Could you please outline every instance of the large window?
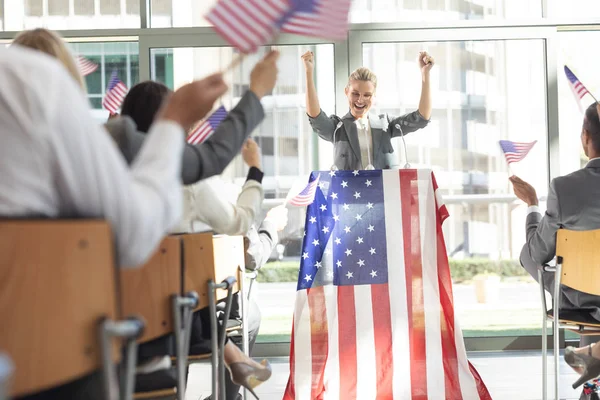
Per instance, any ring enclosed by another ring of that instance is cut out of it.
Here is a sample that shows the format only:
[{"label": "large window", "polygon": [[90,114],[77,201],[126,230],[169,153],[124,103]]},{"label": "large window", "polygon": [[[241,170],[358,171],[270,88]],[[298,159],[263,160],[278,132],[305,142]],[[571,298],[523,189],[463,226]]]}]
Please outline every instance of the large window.
[{"label": "large window", "polygon": [[385,0],[381,1],[373,0],[353,0],[350,19],[354,23],[393,22],[403,21],[412,22],[439,22],[453,20],[474,20],[520,18],[533,18],[542,16],[542,2],[538,0],[522,0],[518,1],[506,0]]},{"label": "large window", "polygon": [[89,100],[95,116],[101,121],[105,121],[108,116],[108,112],[102,108],[102,101],[112,74],[116,73],[118,78],[129,88],[136,84],[139,80],[139,55],[138,44],[135,42],[94,42],[92,43],[70,43],[71,49],[75,55],[84,57],[90,61],[98,65],[98,68],[93,72],[85,77]]},{"label": "large window", "polygon": [[0,27],[7,31],[17,31],[39,27],[44,27],[56,30],[84,29],[140,28],[140,0],[2,0],[0,4],[0,21],[2,18],[2,10],[6,16],[4,24],[0,23]]},{"label": "large window", "polygon": [[[363,43],[363,63],[378,75],[377,108],[391,115],[400,115],[418,109],[421,86],[421,76],[416,60],[419,51],[427,50],[437,61],[430,75],[434,108],[430,125],[424,129],[406,136],[408,160],[413,168],[433,168],[449,209],[450,217],[443,225],[455,285],[455,304],[466,336],[530,334],[539,329],[540,294],[534,281],[525,276],[517,261],[525,236],[524,226],[526,207],[512,200],[508,175],[515,173],[533,184],[542,196],[547,189],[547,159],[545,79],[543,57],[544,42],[540,40],[504,40],[500,41],[466,41],[423,43]],[[498,143],[501,139],[538,142],[526,159],[508,169]],[[495,298],[477,298],[478,281],[483,279],[494,282],[500,295]],[[395,139],[395,150],[404,158],[402,140]],[[491,272],[502,275],[496,278],[483,276]]]},{"label": "large window", "polygon": [[[304,184],[310,171],[331,167],[332,145],[320,139],[311,131],[305,111],[305,79],[300,57],[307,49],[316,52],[316,83],[321,105],[326,114],[344,114],[347,108],[343,92],[348,74],[361,64],[374,70],[379,80],[375,109],[395,116],[418,108],[422,79],[415,59],[419,50],[427,50],[438,62],[432,72],[433,114],[428,128],[405,136],[407,160],[415,168],[433,168],[452,217],[443,225],[453,279],[456,312],[466,337],[523,336],[540,333],[539,288],[520,266],[517,258],[525,239],[524,224],[527,208],[515,198],[507,178],[513,173],[532,183],[541,197],[546,196],[548,177],[567,174],[586,164],[580,142],[582,116],[562,68],[567,65],[596,97],[600,96],[597,49],[600,42],[600,2],[594,0],[351,0],[350,20],[348,40],[325,44],[322,40],[286,34],[276,38],[280,56],[278,84],[262,101],[266,117],[252,135],[262,148],[265,196],[263,211],[282,203],[289,191]],[[214,33],[205,17],[218,0],[0,0],[0,46],[9,43],[20,30],[44,27],[60,31],[74,53],[99,66],[85,78],[90,106],[98,122],[105,122],[109,113],[101,106],[112,72],[130,88],[142,79],[155,79],[174,89],[194,79],[225,69],[238,54]],[[259,341],[289,341],[304,220],[304,210],[290,209],[290,221],[278,248],[253,289],[263,314]],[[257,54],[246,56],[241,64],[224,75],[231,89],[220,101],[228,110],[235,106],[249,86],[250,70],[268,48],[261,48]],[[538,142],[525,160],[508,168],[498,145],[500,139]],[[239,156],[225,171],[222,177],[232,185],[224,196],[234,201],[247,171]],[[393,143],[403,165],[404,143],[398,138]],[[592,103],[591,95],[582,101],[584,107]]]}]

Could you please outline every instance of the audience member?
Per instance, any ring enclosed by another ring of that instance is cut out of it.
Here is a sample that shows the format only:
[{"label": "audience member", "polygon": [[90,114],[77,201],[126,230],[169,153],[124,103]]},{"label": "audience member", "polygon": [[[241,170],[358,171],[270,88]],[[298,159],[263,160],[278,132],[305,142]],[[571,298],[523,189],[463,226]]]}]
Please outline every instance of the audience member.
[{"label": "audience member", "polygon": [[[600,163],[600,129],[599,108],[595,102],[588,107],[585,113],[581,135],[583,149],[589,161],[585,167],[568,175],[552,179],[548,193],[546,213],[542,215],[538,206],[538,199],[535,189],[528,183],[515,176],[510,177],[516,196],[529,206],[526,224],[526,242],[520,256],[521,265],[537,280],[537,269],[555,258],[556,244],[556,232],[561,228],[573,230],[589,230],[600,229]],[[587,309],[592,317],[600,322],[600,297],[576,291],[567,287],[562,287],[561,309]],[[554,273],[543,273],[544,286],[551,294],[554,282]],[[581,346],[599,341],[600,336],[581,336]],[[586,352],[592,348],[578,351],[581,353]]]},{"label": "audience member", "polygon": [[59,60],[83,90],[87,91],[84,79],[81,75],[78,67],[72,55],[63,39],[55,32],[42,28],[38,28],[32,30],[24,31],[17,35],[13,41],[12,44],[26,47],[43,52]]},{"label": "audience member", "polygon": [[[249,90],[247,90],[238,103],[216,129],[212,136],[203,143],[194,145],[187,144],[184,150],[183,157],[182,178],[184,184],[191,184],[214,175],[221,174],[229,163],[239,152],[245,140],[264,118],[264,111],[260,101],[262,97],[271,91],[275,84],[278,72],[276,63],[279,56],[279,52],[270,52],[255,66],[251,73]],[[118,145],[128,162],[131,163],[140,149],[145,138],[144,133],[134,129],[132,124],[128,123],[121,118],[116,118],[108,122],[106,126]],[[122,106],[122,110],[129,108],[126,100]]]},{"label": "audience member", "polygon": [[[260,210],[263,198],[263,193],[261,184],[263,175],[260,163],[260,154],[257,144],[249,138],[241,151],[250,168],[246,182],[236,204],[224,200],[220,188],[223,182],[217,177],[187,186],[184,190],[184,218],[174,231],[179,233],[212,230],[218,233],[233,235],[245,234],[251,227],[256,215]],[[114,120],[114,124],[108,123],[107,128],[111,133],[115,126],[127,126],[127,130],[144,132],[156,116],[164,99],[168,96],[169,90],[162,84],[148,81],[139,84],[132,88],[123,103],[121,121]],[[191,344],[191,354],[209,352],[210,330],[208,308],[195,313]],[[169,340],[153,342],[151,346],[140,346],[140,359],[146,362],[139,371],[146,370],[154,373],[158,371],[150,365],[162,365],[161,354],[167,354]],[[250,91],[259,93],[260,97],[272,89],[273,79],[270,87],[260,88],[263,75],[255,72],[260,70],[269,71],[263,67],[265,62],[276,62],[272,52],[262,62],[257,65],[252,73]],[[258,319],[249,318],[251,345],[255,341],[260,322],[260,314],[256,305],[251,303],[251,316],[256,315]],[[228,398],[235,398],[239,388],[234,382],[244,384],[232,371],[233,379],[229,379]],[[225,347],[226,359],[244,354],[229,340]],[[269,379],[265,372],[271,370],[267,367],[262,366],[247,358],[246,364],[256,369],[262,369],[263,378]]]}]

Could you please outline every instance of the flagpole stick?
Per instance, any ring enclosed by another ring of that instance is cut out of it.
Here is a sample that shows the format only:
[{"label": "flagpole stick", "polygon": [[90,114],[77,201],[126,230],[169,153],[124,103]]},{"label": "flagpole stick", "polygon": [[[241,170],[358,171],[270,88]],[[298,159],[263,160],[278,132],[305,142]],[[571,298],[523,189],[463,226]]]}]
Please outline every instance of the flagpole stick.
[{"label": "flagpole stick", "polygon": [[238,53],[233,59],[231,63],[222,71],[222,74],[225,74],[229,72],[235,68],[239,65],[240,65],[246,56],[246,54],[244,53]]}]

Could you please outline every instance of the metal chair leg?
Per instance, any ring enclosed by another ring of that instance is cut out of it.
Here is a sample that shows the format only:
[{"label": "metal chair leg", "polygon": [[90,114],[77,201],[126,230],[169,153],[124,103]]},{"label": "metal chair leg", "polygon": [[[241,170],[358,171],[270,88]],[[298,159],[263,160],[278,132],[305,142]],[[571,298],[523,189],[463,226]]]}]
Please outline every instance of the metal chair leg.
[{"label": "metal chair leg", "polygon": [[545,290],[543,284],[543,272],[540,270],[538,270],[538,281],[540,286],[540,290],[542,303],[542,310],[543,314],[542,325],[542,399],[547,400],[547,322],[548,320],[545,294]]},{"label": "metal chair leg", "polygon": [[177,400],[184,400],[186,387],[185,381],[186,375],[186,370],[191,330],[191,323],[192,311],[198,304],[198,295],[194,292],[189,292],[184,296],[172,295],[172,308],[174,323],[174,332],[176,348],[177,393]]},{"label": "metal chair leg", "polygon": [[211,356],[212,372],[212,399],[217,400],[225,400],[225,380],[224,373],[225,369],[224,360],[224,347],[226,335],[226,331],[224,327],[220,336],[218,332],[218,322],[216,314],[216,300],[215,291],[218,289],[227,289],[228,291],[225,313],[225,318],[228,318],[231,310],[233,286],[237,280],[233,277],[229,277],[217,285],[212,281],[208,282],[209,289],[208,293],[209,297],[209,305],[211,324],[211,348],[212,352]]},{"label": "metal chair leg", "polygon": [[[99,326],[99,330],[103,367],[104,394],[107,400],[131,400],[133,397],[133,391],[135,383],[135,367],[137,360],[137,344],[136,340],[143,334],[144,324],[141,319],[133,318],[121,321],[114,321],[105,318],[100,321]],[[120,386],[118,381],[115,366],[113,365],[112,356],[113,351],[112,340],[115,337],[127,339],[126,350],[126,357],[124,365],[122,384]]]},{"label": "metal chair leg", "polygon": [[559,350],[560,352],[559,343],[559,328],[560,292],[560,279],[562,271],[562,264],[557,263],[555,274],[554,285],[553,308],[553,319],[554,363],[554,374],[555,383],[554,387],[555,393],[555,399],[559,400]]},{"label": "metal chair leg", "polygon": [[[255,279],[257,275],[255,270],[249,274],[250,278],[250,282],[247,296],[243,294],[245,294],[245,278],[246,274],[242,271],[242,282],[240,282],[240,293],[243,295],[239,296],[240,298],[240,306],[242,318],[242,340],[244,353],[248,356],[250,356],[249,341],[249,336],[248,317],[252,286]],[[243,386],[243,398],[245,399],[249,398],[247,389]]]}]

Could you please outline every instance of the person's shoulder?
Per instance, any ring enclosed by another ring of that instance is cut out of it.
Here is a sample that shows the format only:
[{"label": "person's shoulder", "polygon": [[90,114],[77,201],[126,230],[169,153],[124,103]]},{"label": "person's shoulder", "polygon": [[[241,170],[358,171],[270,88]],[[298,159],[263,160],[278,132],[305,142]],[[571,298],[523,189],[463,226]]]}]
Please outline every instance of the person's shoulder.
[{"label": "person's shoulder", "polygon": [[551,185],[554,187],[555,192],[560,193],[571,193],[575,190],[582,189],[585,185],[589,184],[590,174],[590,170],[585,167],[565,175],[554,178],[553,177]]}]

